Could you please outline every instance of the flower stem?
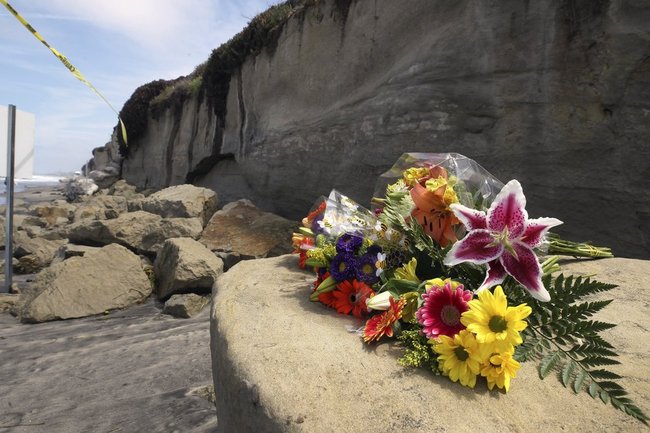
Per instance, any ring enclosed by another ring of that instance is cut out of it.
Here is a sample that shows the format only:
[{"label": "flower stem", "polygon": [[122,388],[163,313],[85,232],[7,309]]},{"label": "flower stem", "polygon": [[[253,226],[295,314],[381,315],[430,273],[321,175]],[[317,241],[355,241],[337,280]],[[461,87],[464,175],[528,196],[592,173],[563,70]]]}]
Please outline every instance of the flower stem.
[{"label": "flower stem", "polygon": [[560,266],[557,262],[560,260],[559,256],[555,255],[554,256],[548,257],[541,265],[543,275],[547,275],[560,270]]},{"label": "flower stem", "polygon": [[554,254],[567,255],[575,257],[602,258],[609,258],[614,257],[609,247],[597,247],[588,242],[575,242],[562,239],[559,235],[552,233],[548,233],[547,236],[549,241],[548,254]]}]

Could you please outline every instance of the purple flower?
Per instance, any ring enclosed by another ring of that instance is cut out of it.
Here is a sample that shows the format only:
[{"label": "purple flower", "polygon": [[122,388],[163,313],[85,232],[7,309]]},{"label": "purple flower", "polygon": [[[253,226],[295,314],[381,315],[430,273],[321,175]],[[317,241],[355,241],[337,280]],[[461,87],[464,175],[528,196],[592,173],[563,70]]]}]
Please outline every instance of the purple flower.
[{"label": "purple flower", "polygon": [[356,274],[357,264],[357,259],[353,255],[344,253],[342,254],[337,254],[333,259],[330,265],[330,274],[336,282],[340,282],[346,280],[354,278]]},{"label": "purple flower", "polygon": [[336,246],[336,250],[339,254],[343,253],[352,254],[356,252],[363,243],[363,238],[361,235],[354,233],[345,233],[338,238]]},{"label": "purple flower", "polygon": [[314,218],[311,224],[311,228],[312,232],[316,235],[324,233],[324,231],[320,223],[323,220],[324,214],[321,213]]},{"label": "purple flower", "polygon": [[368,253],[363,255],[357,259],[356,276],[357,280],[361,281],[369,285],[376,283],[379,279],[376,273],[376,268],[377,254],[372,254]]},{"label": "purple flower", "polygon": [[540,244],[545,234],[549,229],[563,223],[556,218],[545,218],[529,219],[525,208],[526,200],[518,180],[512,180],[504,186],[491,205],[487,213],[468,208],[459,204],[452,204],[450,208],[467,229],[468,233],[463,239],[455,243],[443,261],[448,267],[463,262],[468,262],[476,264],[488,264],[486,277],[479,290],[493,286],[502,282],[507,273],[527,289],[533,297],[541,301],[549,301],[550,297],[541,280],[542,271],[537,257],[532,249]]},{"label": "purple flower", "polygon": [[366,253],[370,255],[376,256],[379,253],[383,252],[382,247],[376,244],[371,244],[367,249]]}]

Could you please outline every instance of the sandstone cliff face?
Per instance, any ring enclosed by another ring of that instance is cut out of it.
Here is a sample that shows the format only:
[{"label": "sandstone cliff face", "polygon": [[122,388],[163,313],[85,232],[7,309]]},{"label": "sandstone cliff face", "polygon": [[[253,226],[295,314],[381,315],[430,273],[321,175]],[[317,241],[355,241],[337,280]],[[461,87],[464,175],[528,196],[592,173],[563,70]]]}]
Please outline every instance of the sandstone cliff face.
[{"label": "sandstone cliff face", "polygon": [[650,148],[650,5],[644,0],[437,1],[413,0],[406,5],[388,0],[322,1],[291,18],[282,28],[277,43],[247,59],[231,77],[225,119],[218,119],[205,101],[196,97],[149,120],[147,133],[123,162],[122,177],[141,187],[161,187],[188,181],[214,189],[225,203],[245,196],[262,208],[296,219],[305,213],[315,198],[334,187],[367,204],[377,177],[404,151],[457,152],[473,158],[504,182],[517,177],[528,196],[530,216],[555,216],[566,222],[558,231],[576,240],[590,240],[611,245],[618,256],[650,257]]},{"label": "sandstone cliff face", "polygon": [[184,184],[189,172],[204,165],[221,152],[221,131],[217,124],[217,119],[204,101],[200,101],[197,97],[192,97],[182,105],[177,105],[149,119],[146,133],[133,146],[122,166],[122,177],[130,183],[143,188],[161,188],[173,185]]}]

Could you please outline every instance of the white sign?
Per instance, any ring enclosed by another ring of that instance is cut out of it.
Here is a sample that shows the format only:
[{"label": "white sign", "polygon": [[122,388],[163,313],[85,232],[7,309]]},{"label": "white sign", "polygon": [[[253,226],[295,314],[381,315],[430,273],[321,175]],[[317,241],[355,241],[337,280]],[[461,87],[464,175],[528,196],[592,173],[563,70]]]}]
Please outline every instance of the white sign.
[{"label": "white sign", "polygon": [[[33,172],[34,141],[35,133],[35,115],[16,109],[15,140],[15,155],[14,178],[28,179],[32,178]],[[8,111],[8,106],[0,106],[0,177],[5,177],[7,169]]]}]

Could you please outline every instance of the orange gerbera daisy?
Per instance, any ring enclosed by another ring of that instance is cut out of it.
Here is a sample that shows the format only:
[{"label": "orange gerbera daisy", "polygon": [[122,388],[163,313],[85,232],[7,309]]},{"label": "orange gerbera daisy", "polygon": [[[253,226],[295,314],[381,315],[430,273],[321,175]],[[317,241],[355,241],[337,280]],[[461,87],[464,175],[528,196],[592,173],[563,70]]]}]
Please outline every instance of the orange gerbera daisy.
[{"label": "orange gerbera daisy", "polygon": [[391,296],[389,299],[390,305],[389,309],[380,314],[375,315],[366,322],[363,333],[363,338],[366,343],[379,340],[384,335],[391,337],[393,336],[393,324],[402,317],[403,308],[406,303],[406,300],[401,298],[396,302]]},{"label": "orange gerbera daisy", "polygon": [[366,301],[375,292],[368,285],[355,279],[351,280],[345,280],[338,284],[336,289],[332,292],[334,299],[332,307],[342,314],[351,314],[358,318],[362,318],[367,312]]}]

